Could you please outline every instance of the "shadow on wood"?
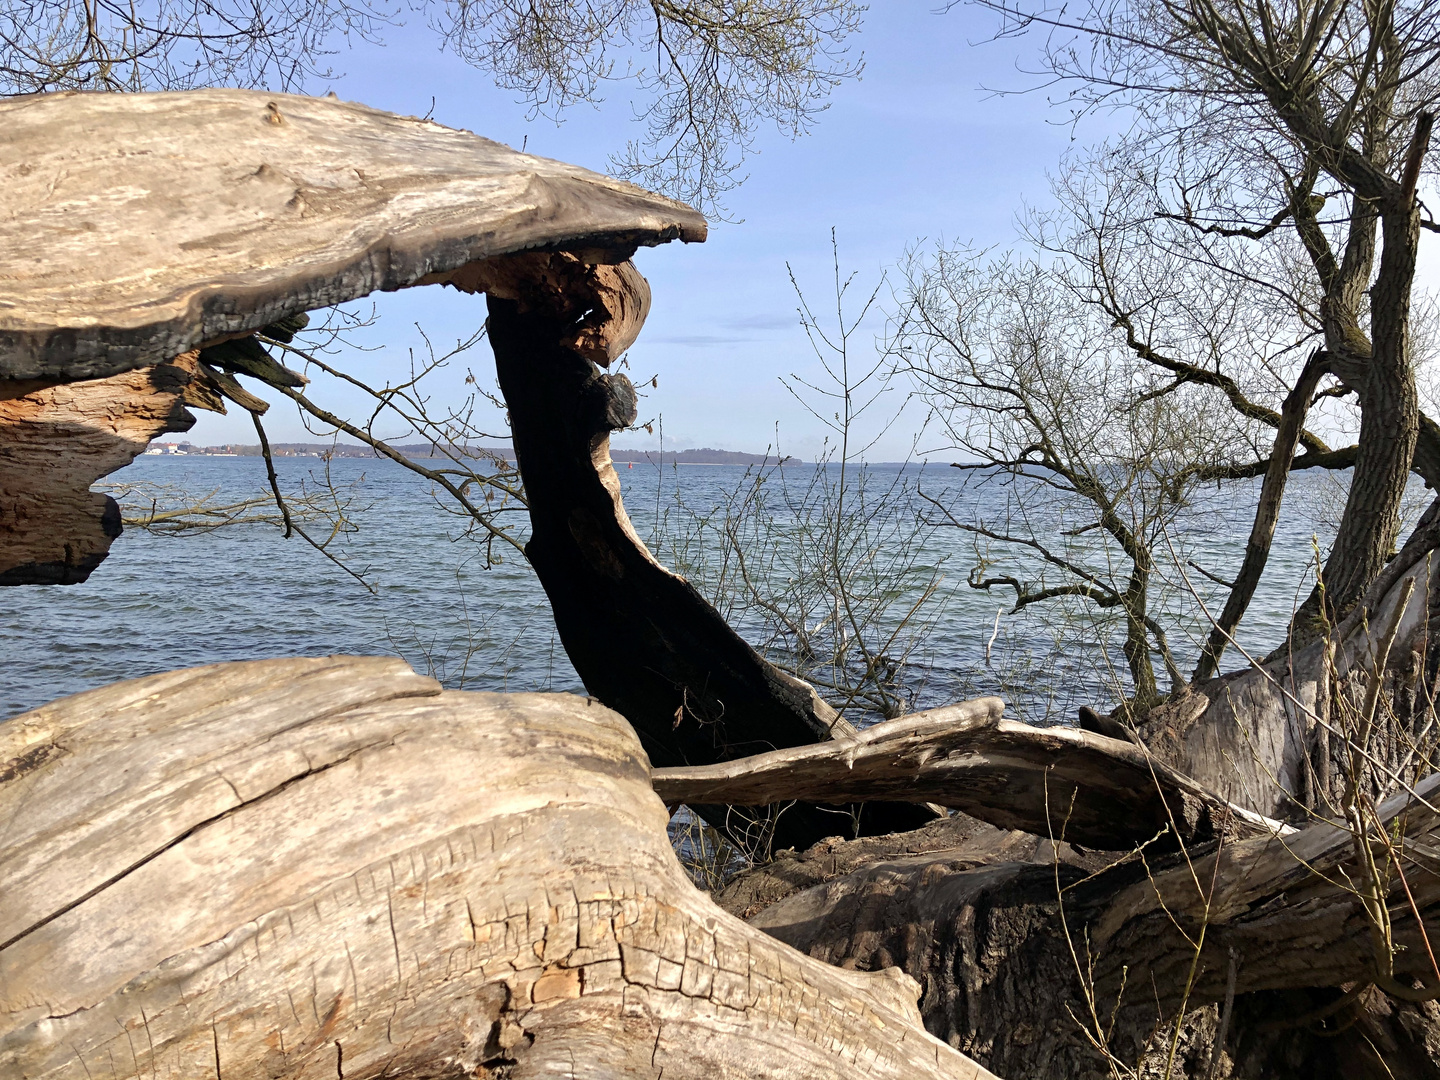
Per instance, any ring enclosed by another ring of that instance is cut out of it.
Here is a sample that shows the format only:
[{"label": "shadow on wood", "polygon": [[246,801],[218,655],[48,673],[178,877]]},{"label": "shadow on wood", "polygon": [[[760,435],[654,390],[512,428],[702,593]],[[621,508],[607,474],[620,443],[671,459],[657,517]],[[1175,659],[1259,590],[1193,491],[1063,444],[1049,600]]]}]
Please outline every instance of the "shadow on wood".
[{"label": "shadow on wood", "polygon": [[594,700],[563,695],[446,693],[396,660],[335,657],[216,665],[127,682],[62,700],[0,726],[0,1076],[31,1080],[285,1078],[624,1076],[984,1078],[990,1074],[924,1032],[913,1004],[919,988],[900,972],[846,972],[805,957],[723,912],[690,885],[667,842],[665,808],[649,787],[649,766],[629,724]]}]

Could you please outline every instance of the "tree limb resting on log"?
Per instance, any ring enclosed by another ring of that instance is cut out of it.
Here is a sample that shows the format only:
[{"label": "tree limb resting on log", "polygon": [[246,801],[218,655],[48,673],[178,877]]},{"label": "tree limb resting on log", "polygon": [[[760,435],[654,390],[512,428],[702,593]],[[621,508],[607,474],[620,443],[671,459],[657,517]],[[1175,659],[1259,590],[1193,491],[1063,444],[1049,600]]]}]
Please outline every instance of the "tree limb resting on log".
[{"label": "tree limb resting on log", "polygon": [[803,956],[723,912],[688,882],[666,839],[666,809],[650,789],[648,764],[630,725],[595,701],[567,695],[446,693],[396,660],[335,657],[216,665],[138,680],[63,699],[0,727],[0,1076],[51,1080],[214,1080],[415,1077],[637,1076],[985,1080],[992,1075],[922,1030],[914,1002],[919,987],[899,972],[840,971]]},{"label": "tree limb resting on log", "polygon": [[703,767],[657,769],[653,777],[656,791],[666,803],[762,805],[788,798],[830,803],[887,799],[929,802],[957,809],[998,827],[1056,836],[1087,847],[1123,851],[1156,839],[1162,849],[1228,836],[1274,835],[1287,827],[1224,801],[1133,744],[1073,728],[1042,728],[1003,719],[1004,702],[993,696],[879,723],[855,735],[820,744],[775,751]]},{"label": "tree limb resting on log", "polygon": [[[1398,1001],[1367,1014],[1362,994],[1344,994],[1376,980],[1377,954],[1356,888],[1365,881],[1351,832],[1341,825],[1321,822],[1292,835],[1227,843],[1160,860],[1129,858],[1098,874],[1064,864],[977,864],[972,854],[939,852],[887,860],[781,900],[751,918],[751,923],[819,959],[848,968],[897,963],[927,988],[920,1004],[928,1029],[1003,1075],[1048,1080],[1087,1080],[1115,1075],[1085,1033],[1096,1029],[1122,1065],[1135,1062],[1159,1031],[1167,1043],[1178,1014],[1239,996],[1244,1011],[1259,1018],[1228,1051],[1263,1056],[1267,1036],[1308,1022],[1297,1002],[1348,1008],[1338,1026],[1291,1050],[1283,1068],[1326,1077],[1433,1077],[1440,1072],[1423,1035],[1427,1012],[1406,1016]],[[1378,807],[1375,836],[1383,828],[1394,851],[1404,850],[1406,882],[1389,881],[1397,979],[1436,983],[1427,941],[1440,940],[1440,817],[1431,808],[1440,797],[1440,774]],[[1274,1063],[1226,1075],[1280,1075]],[[1388,1067],[1374,1047],[1396,1047]],[[1319,997],[1276,995],[1313,989]]]}]

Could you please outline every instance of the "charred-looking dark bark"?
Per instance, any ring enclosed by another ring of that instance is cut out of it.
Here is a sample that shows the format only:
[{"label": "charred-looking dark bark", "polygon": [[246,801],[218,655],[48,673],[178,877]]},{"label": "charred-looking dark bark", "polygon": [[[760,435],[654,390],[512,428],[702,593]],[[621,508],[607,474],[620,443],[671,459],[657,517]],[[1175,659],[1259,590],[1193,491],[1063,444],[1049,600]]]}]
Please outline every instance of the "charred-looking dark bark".
[{"label": "charred-looking dark bark", "polygon": [[[577,313],[489,296],[490,335],[530,511],[533,533],[525,550],[551,602],[561,642],[589,692],[632,722],[656,767],[707,764],[779,748],[816,742],[850,730],[808,685],[770,665],[743,641],[687,581],[660,566],[634,533],[625,514],[608,451],[608,434],[635,421],[634,392],[624,375],[607,375],[565,342],[574,339]],[[859,808],[793,804],[777,814],[772,841],[775,848],[804,847],[829,835],[876,834],[918,827],[935,816],[926,807],[905,803],[871,803]],[[727,808],[695,808],[716,826],[726,825]]]}]

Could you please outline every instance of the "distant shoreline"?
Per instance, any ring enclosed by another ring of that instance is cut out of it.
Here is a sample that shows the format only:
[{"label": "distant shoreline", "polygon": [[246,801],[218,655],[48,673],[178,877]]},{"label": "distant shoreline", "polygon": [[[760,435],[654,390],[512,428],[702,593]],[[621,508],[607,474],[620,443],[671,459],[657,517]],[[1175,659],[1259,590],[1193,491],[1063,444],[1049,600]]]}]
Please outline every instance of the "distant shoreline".
[{"label": "distant shoreline", "polygon": [[[611,460],[617,463],[634,463],[696,465],[804,465],[801,459],[790,456],[781,457],[704,448],[676,451],[654,451],[611,449]],[[373,459],[381,456],[368,446],[344,443],[271,443],[271,452],[274,457],[356,458]],[[150,444],[144,456],[260,457],[259,444],[230,444],[202,447],[186,442],[173,443],[156,441]],[[465,455],[475,458],[495,458],[514,463],[515,455],[511,446],[476,446],[466,448]],[[400,444],[394,448],[409,458],[434,458],[445,457],[429,444]]]}]

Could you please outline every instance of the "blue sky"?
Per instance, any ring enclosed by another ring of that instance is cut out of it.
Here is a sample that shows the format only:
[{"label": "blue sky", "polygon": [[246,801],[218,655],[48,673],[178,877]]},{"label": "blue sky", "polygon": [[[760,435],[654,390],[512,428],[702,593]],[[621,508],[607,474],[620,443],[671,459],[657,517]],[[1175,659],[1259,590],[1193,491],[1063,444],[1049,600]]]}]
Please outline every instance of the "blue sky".
[{"label": "blue sky", "polygon": [[[854,289],[868,294],[910,246],[928,237],[996,246],[1012,240],[1017,210],[1048,199],[1047,174],[1073,139],[1098,142],[1107,132],[1096,122],[1074,133],[1040,93],[996,96],[985,88],[1024,88],[1030,79],[1017,67],[1034,54],[1028,40],[989,41],[994,16],[965,4],[938,15],[934,1],[890,0],[873,6],[853,47],[864,54],[864,76],[839,88],[811,134],[796,141],[762,130],[746,182],[725,200],[736,223],[715,223],[706,244],[640,250],[635,261],[651,283],[655,301],[646,328],[628,358],[635,375],[658,375],[658,384],[641,403],[642,419],[661,417],[667,446],[707,446],[759,452],[779,438],[782,450],[810,460],[819,452],[826,431],[778,381],[785,375],[823,379],[798,320],[787,262],[816,306],[831,302],[830,229],[837,231],[842,268],[858,273]],[[539,154],[604,171],[609,155],[636,136],[627,85],[617,84],[607,102],[573,108],[560,123],[527,117],[527,108],[477,70],[439,49],[438,37],[412,16],[412,25],[387,32],[384,47],[360,43],[332,58],[340,79],[308,88],[404,114],[421,115]],[[470,335],[484,318],[483,302],[435,287],[371,297],[381,317],[363,340],[373,351],[352,353],[341,362],[360,376],[382,381],[408,369],[408,350],[418,345],[417,322],[438,346]],[[188,438],[200,444],[255,440],[249,418],[232,409],[226,418],[203,413]],[[907,454],[919,416],[906,416],[870,451],[870,460],[895,460]],[[289,405],[275,405],[266,421],[273,440],[310,440]],[[853,338],[857,363],[871,355],[883,323],[878,315]],[[358,416],[363,405],[336,388],[315,386],[316,397]],[[658,436],[639,432],[617,435],[619,447],[655,447]],[[471,353],[477,378],[494,378],[487,348]],[[459,393],[459,377],[437,385],[437,400]],[[1433,279],[1434,253],[1426,250],[1427,277]]]}]

